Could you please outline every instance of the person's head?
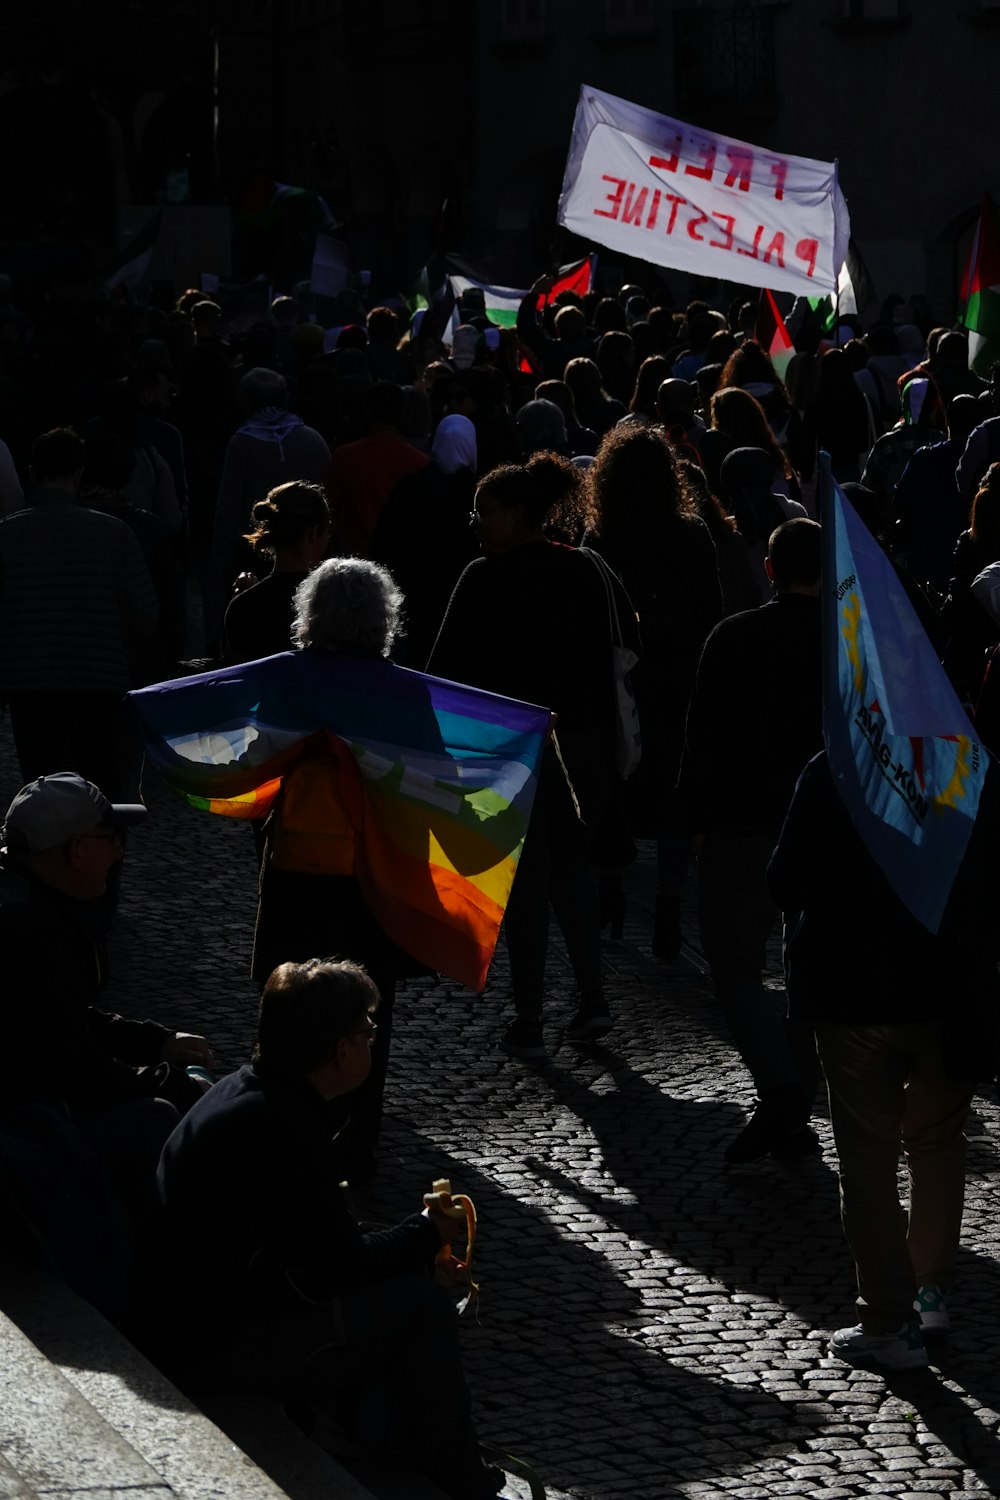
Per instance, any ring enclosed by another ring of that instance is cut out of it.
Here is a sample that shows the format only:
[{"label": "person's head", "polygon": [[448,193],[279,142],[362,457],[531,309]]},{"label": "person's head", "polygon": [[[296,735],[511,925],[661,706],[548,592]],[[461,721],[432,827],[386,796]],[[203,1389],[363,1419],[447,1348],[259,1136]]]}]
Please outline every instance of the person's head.
[{"label": "person's head", "polygon": [[768,575],[779,593],[800,593],[818,597],[821,587],[821,527],[816,521],[803,517],[797,517],[782,523],[770,535],[765,565]]},{"label": "person's head", "polygon": [[278,966],[268,978],[261,996],[256,1043],[252,1058],[254,1069],[264,1077],[308,1081],[326,1100],[360,1087],[371,1070],[370,1048],[376,1028],[372,1017],[380,1000],[375,984],[359,964],[333,958],[314,958],[301,962],[287,962]]},{"label": "person's head", "polygon": [[430,398],[423,387],[413,384],[402,387],[403,401],[398,423],[398,431],[405,439],[423,451],[428,448],[433,421]]},{"label": "person's head", "polygon": [[28,868],[46,886],[75,900],[93,900],[105,894],[110,871],[122,857],[121,834],[126,827],[144,820],[146,808],[138,804],[113,804],[96,786],[74,772],[61,772],[44,776],[22,787],[7,809],[2,831],[3,846],[10,857]]},{"label": "person's head", "polygon": [[712,397],[710,404],[710,420],[712,428],[720,431],[738,445],[772,448],[774,442],[766,415],[759,401],[750,393],[737,386],[722,385]]},{"label": "person's head", "polygon": [[38,485],[75,491],[78,487],[85,463],[86,451],[84,441],[71,428],[58,428],[42,434],[36,438],[31,448],[30,467],[33,480]]},{"label": "person's head", "polygon": [[586,322],[584,314],[580,308],[572,305],[568,305],[560,308],[555,317],[554,326],[556,336],[560,341],[572,342],[582,339],[586,332]]},{"label": "person's head", "polygon": [[[965,372],[968,368],[968,345],[966,336],[962,332],[936,329],[932,331],[928,339],[928,349],[937,365]],[[935,341],[934,334],[938,335]]]},{"label": "person's head", "polygon": [[369,340],[366,328],[362,323],[349,323],[342,327],[336,338],[335,349],[340,350],[352,350],[363,351],[368,348]]},{"label": "person's head", "polygon": [[645,322],[648,318],[650,310],[650,300],[642,293],[630,297],[625,306],[626,320],[630,326],[638,322]]},{"label": "person's head", "polygon": [[282,375],[266,367],[257,367],[249,370],[241,379],[239,385],[239,400],[244,411],[248,416],[269,407],[286,409],[288,400],[287,383]]},{"label": "person's head", "polygon": [[298,322],[299,314],[299,307],[297,303],[292,297],[285,295],[279,295],[272,299],[270,306],[270,314],[276,326],[293,326]]},{"label": "person's head", "polygon": [[670,362],[662,355],[653,355],[643,360],[638,370],[629,406],[629,411],[655,421],[658,390],[663,382],[670,376],[671,370]]},{"label": "person's head", "polygon": [[369,311],[367,322],[367,329],[370,342],[374,345],[393,348],[397,345],[400,335],[399,323],[395,313],[390,307],[380,306]]},{"label": "person's head", "polygon": [[940,404],[935,384],[928,377],[914,376],[904,383],[901,393],[901,404],[903,423],[909,426],[931,426],[940,412]]},{"label": "person's head", "polygon": [[558,405],[548,399],[536,399],[528,402],[519,409],[515,419],[522,453],[527,458],[537,452],[548,451],[563,452],[567,446],[566,421]]},{"label": "person's head", "polygon": [[600,369],[592,359],[584,357],[576,357],[568,362],[564,370],[564,380],[573,396],[575,404],[591,404],[607,397],[603,387]]},{"label": "person's head", "polygon": [[332,526],[330,513],[324,489],[318,484],[295,480],[278,485],[253,506],[251,514],[253,529],[246,537],[256,553],[276,557],[294,553],[301,566],[307,569],[315,566],[323,557],[329,544]]},{"label": "person's head", "polygon": [[965,393],[954,396],[948,408],[948,427],[949,437],[954,440],[966,440],[982,419],[981,409],[977,397]]},{"label": "person's head", "polygon": [[151,365],[137,365],[127,379],[132,391],[136,410],[140,410],[154,415],[166,412],[169,407],[171,396],[170,382],[167,374]]},{"label": "person's head", "polygon": [[474,517],[482,550],[488,554],[498,554],[543,535],[546,525],[557,524],[564,527],[567,517],[582,501],[585,483],[582,473],[568,458],[553,452],[535,453],[525,464],[504,464],[492,470],[481,479],[476,491]]},{"label": "person's head", "polygon": [[721,328],[713,333],[707,344],[705,353],[706,363],[717,363],[723,368],[738,347],[735,337],[729,329]]},{"label": "person's head", "polygon": [[656,413],[658,420],[668,426],[681,423],[688,427],[693,422],[698,388],[692,383],[682,379],[671,377],[662,381],[658,388],[656,398]]},{"label": "person's head", "polygon": [[774,525],[776,503],[773,498],[774,485],[778,477],[772,455],[763,448],[748,446],[734,449],[724,458],[720,470],[720,485],[725,506],[736,518],[740,532],[749,547],[756,545],[769,536]]},{"label": "person's head", "polygon": [[460,319],[464,323],[471,322],[473,318],[484,318],[486,314],[485,292],[482,287],[471,286],[463,289],[460,294],[458,302]]},{"label": "person's head", "polygon": [[194,303],[190,311],[191,320],[195,330],[196,337],[200,340],[220,339],[222,334],[222,308],[210,299],[203,299]]},{"label": "person's head", "polygon": [[688,309],[688,314],[686,330],[686,342],[690,351],[695,354],[705,353],[711,339],[718,327],[714,319],[708,315],[707,310],[700,313],[692,313],[692,307],[703,304],[691,304]]},{"label": "person's head", "polygon": [[626,403],[631,399],[634,384],[635,352],[633,341],[626,332],[611,331],[601,337],[596,353],[596,362],[601,372],[604,386],[613,397]]},{"label": "person's head", "polygon": [[548,401],[558,406],[563,415],[567,428],[577,422],[574,399],[571,390],[564,380],[549,379],[541,382],[535,388],[535,399]]},{"label": "person's head", "polygon": [[841,486],[843,493],[863,524],[875,539],[881,544],[891,520],[889,503],[881,494],[858,482],[848,481]]},{"label": "person's head", "polygon": [[987,551],[992,560],[1000,559],[1000,463],[994,463],[989,466],[972,502],[970,522],[970,530],[974,541]]},{"label": "person's head", "polygon": [[295,593],[292,637],[298,646],[330,650],[357,648],[382,656],[388,655],[402,622],[403,596],[387,569],[369,560],[355,557],[336,557],[321,563],[299,586]]},{"label": "person's head", "polygon": [[803,412],[813,405],[818,395],[820,387],[820,361],[814,353],[800,352],[794,355],[788,365],[785,377],[785,385],[789,400],[794,408]]},{"label": "person's head", "polygon": [[616,298],[606,297],[597,302],[593,316],[593,325],[595,333],[601,336],[610,331],[627,331],[627,319],[623,305]]},{"label": "person's head", "polygon": [[730,356],[723,367],[722,386],[745,387],[753,384],[781,386],[781,382],[768,356],[756,339],[748,338]]},{"label": "person's head", "polygon": [[402,387],[390,381],[375,381],[366,393],[366,410],[370,427],[398,429],[403,414],[405,399]]},{"label": "person's head", "polygon": [[445,474],[453,474],[462,469],[475,470],[477,463],[477,444],[475,427],[470,419],[459,414],[451,414],[443,418],[435,430],[431,448],[431,457],[436,466]]},{"label": "person's head", "polygon": [[637,547],[657,545],[667,525],[694,514],[694,504],[679,471],[676,457],[662,432],[655,428],[626,422],[613,428],[604,436],[590,474],[591,489],[597,509],[599,534],[611,543],[616,551],[633,550]]}]

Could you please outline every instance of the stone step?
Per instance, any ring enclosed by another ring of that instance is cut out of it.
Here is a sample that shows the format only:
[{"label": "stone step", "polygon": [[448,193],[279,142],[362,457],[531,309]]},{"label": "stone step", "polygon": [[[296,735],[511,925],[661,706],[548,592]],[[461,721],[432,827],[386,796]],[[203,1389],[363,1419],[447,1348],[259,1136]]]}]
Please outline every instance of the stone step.
[{"label": "stone step", "polygon": [[[31,1500],[36,1486],[50,1500],[86,1491],[87,1500],[105,1500],[127,1487],[131,1500],[362,1500],[393,1500],[413,1490],[374,1493],[301,1434],[274,1403],[232,1399],[220,1407],[220,1415],[291,1483],[287,1489],[246,1452],[240,1442],[196,1407],[132,1346],[104,1317],[48,1272],[28,1265],[0,1266],[0,1332],[5,1350],[0,1366],[0,1453],[23,1488],[9,1488],[10,1500]],[[0,1500],[9,1500],[4,1472],[0,1470]]]},{"label": "stone step", "polygon": [[0,1366],[0,1454],[5,1462],[0,1478],[0,1493],[13,1497],[68,1496],[84,1492],[93,1500],[109,1500],[126,1489],[133,1500],[167,1500],[176,1493],[124,1437],[101,1417],[68,1379],[43,1355],[11,1319],[0,1312],[0,1336],[4,1351]]}]

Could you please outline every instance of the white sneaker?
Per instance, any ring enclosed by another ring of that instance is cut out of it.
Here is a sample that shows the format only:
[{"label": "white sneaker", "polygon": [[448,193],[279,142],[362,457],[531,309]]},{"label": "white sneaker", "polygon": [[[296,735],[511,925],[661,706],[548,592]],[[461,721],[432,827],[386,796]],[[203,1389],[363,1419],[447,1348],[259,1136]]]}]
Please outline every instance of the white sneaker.
[{"label": "white sneaker", "polygon": [[904,1323],[895,1333],[883,1334],[868,1332],[861,1324],[837,1330],[830,1338],[829,1347],[831,1352],[843,1358],[895,1370],[925,1368],[929,1362],[920,1327],[916,1321]]},{"label": "white sneaker", "polygon": [[939,1285],[925,1284],[920,1287],[913,1305],[923,1334],[946,1334],[950,1329],[950,1317],[943,1293]]}]

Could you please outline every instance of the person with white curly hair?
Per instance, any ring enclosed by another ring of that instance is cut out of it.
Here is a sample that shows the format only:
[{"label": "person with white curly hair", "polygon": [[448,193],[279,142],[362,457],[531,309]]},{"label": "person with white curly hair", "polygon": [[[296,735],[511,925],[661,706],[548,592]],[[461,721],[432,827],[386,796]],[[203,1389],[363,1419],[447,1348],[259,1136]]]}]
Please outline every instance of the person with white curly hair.
[{"label": "person with white curly hair", "polygon": [[[265,827],[252,973],[262,987],[281,962],[301,962],[326,952],[363,964],[379,991],[379,1021],[368,1079],[351,1099],[344,1172],[354,1182],[373,1175],[391,1033],[393,999],[398,978],[427,971],[386,935],[366,901],[356,870],[356,851],[364,811],[353,794],[349,766],[342,765],[342,753],[328,736],[316,735],[305,753],[282,778],[282,787]],[[294,597],[292,638],[299,650],[374,659],[387,657],[402,623],[403,597],[388,570],[366,559],[339,556],[319,564],[299,586]]]}]

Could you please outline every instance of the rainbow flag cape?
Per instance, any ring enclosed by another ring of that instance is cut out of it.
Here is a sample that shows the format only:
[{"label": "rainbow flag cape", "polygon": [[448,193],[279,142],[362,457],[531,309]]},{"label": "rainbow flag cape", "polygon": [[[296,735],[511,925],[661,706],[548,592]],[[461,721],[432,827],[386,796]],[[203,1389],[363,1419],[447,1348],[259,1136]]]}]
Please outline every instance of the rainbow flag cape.
[{"label": "rainbow flag cape", "polygon": [[190,806],[231,817],[262,818],[270,810],[286,772],[325,738],[335,747],[346,748],[362,813],[355,872],[369,906],[387,934],[416,959],[480,992],[484,986],[529,821],[542,749],[553,716],[545,709],[414,672],[383,661],[315,651],[299,651],[144,688],[128,694],[153,764]]}]

